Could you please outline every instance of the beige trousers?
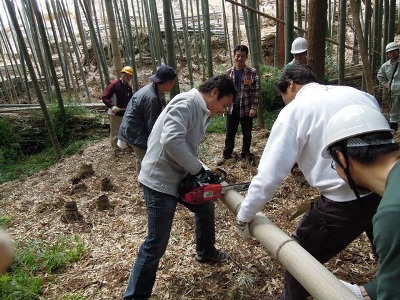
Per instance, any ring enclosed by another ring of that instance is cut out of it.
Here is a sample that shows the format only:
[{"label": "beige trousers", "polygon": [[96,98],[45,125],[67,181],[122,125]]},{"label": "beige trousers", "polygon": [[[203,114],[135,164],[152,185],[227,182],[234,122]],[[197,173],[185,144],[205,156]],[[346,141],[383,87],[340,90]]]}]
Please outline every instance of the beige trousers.
[{"label": "beige trousers", "polygon": [[137,159],[136,164],[136,175],[138,176],[140,172],[141,168],[141,164],[144,157],[146,153],[146,150],[144,150],[133,145],[128,144],[134,151]]},{"label": "beige trousers", "polygon": [[117,147],[118,135],[119,127],[120,127],[122,120],[123,116],[109,115],[110,136],[110,137],[110,140],[112,149],[119,149],[118,145]]}]

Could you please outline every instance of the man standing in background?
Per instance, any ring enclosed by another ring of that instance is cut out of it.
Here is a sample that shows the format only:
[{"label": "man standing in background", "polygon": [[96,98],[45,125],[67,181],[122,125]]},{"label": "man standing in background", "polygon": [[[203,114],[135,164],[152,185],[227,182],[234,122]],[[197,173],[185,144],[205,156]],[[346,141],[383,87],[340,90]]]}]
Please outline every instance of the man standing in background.
[{"label": "man standing in background", "polygon": [[389,91],[391,107],[389,115],[390,123],[390,128],[397,131],[398,127],[398,123],[400,120],[400,84],[399,59],[400,44],[396,42],[392,42],[386,45],[386,53],[389,58],[381,67],[377,74],[377,77],[380,83],[387,88],[388,93]]},{"label": "man standing in background", "polygon": [[292,61],[291,61],[286,65],[284,69],[286,69],[292,65],[294,64],[307,65],[307,50],[308,44],[306,39],[302,37],[298,37],[292,42],[291,53],[292,53],[294,57]]},{"label": "man standing in background", "polygon": [[155,75],[150,76],[151,83],[138,90],[133,96],[127,107],[120,126],[118,135],[119,143],[122,141],[128,144],[134,151],[137,159],[136,168],[136,174],[139,175],[142,161],[147,149],[147,141],[151,131],[158,117],[166,105],[164,92],[170,92],[175,85],[177,74],[173,68],[163,64],[157,70]]},{"label": "man standing in background", "polygon": [[127,105],[131,98],[133,94],[132,86],[130,85],[130,81],[132,80],[134,72],[132,67],[126,66],[121,70],[121,74],[120,78],[114,79],[106,88],[104,92],[102,97],[103,103],[107,106],[109,115],[110,137],[111,146],[115,154],[118,150],[117,142],[118,140],[118,131]]},{"label": "man standing in background", "polygon": [[234,148],[235,138],[239,124],[240,123],[242,131],[243,139],[241,154],[242,160],[254,155],[250,152],[250,148],[252,137],[253,119],[257,114],[257,109],[259,101],[259,89],[260,91],[259,77],[256,70],[246,64],[249,51],[248,47],[244,45],[237,45],[234,49],[234,66],[230,67],[225,74],[233,80],[237,91],[237,94],[232,105],[227,108],[226,130],[225,147],[223,151],[223,158],[216,164],[223,165],[227,159],[232,158],[232,153]]}]

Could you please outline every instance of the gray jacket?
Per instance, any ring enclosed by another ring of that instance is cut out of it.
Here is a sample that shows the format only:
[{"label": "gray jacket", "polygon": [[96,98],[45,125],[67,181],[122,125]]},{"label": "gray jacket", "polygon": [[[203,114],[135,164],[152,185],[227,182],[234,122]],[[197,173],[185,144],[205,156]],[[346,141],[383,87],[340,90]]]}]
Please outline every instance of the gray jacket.
[{"label": "gray jacket", "polygon": [[[398,66],[394,75],[393,76],[393,72],[395,68],[395,64],[391,64],[390,60],[387,60],[381,67],[377,74],[377,78],[382,85],[386,88],[387,85],[393,77],[393,80],[391,84],[391,94],[394,95],[400,95],[400,65]],[[398,64],[400,61],[400,57],[396,59]]]},{"label": "gray jacket", "polygon": [[118,139],[124,141],[129,144],[133,145],[145,150],[147,149],[147,141],[151,131],[159,115],[166,104],[164,96],[158,92],[156,84],[152,83],[140,89],[133,95],[127,107],[119,129]]},{"label": "gray jacket", "polygon": [[178,190],[179,184],[186,173],[195,174],[201,170],[202,166],[201,162],[197,158],[198,152],[197,148],[203,139],[207,127],[210,121],[210,113],[202,96],[198,90],[193,89],[188,92],[182,93],[173,98],[162,112],[156,122],[150,135],[148,142],[148,148],[145,156],[142,162],[141,169],[138,179],[140,183],[154,190],[174,196],[178,196]]}]

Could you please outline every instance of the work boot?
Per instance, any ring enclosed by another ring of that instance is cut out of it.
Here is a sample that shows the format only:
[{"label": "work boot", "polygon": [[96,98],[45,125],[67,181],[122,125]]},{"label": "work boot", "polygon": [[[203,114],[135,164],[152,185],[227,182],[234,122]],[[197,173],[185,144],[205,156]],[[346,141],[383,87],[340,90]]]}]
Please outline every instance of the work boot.
[{"label": "work boot", "polygon": [[221,251],[216,249],[211,255],[204,257],[196,256],[196,260],[201,263],[211,263],[224,262],[228,262],[230,259],[230,255],[226,252]]},{"label": "work boot", "polygon": [[390,122],[390,128],[394,130],[396,133],[398,129],[398,123],[396,122]]},{"label": "work boot", "polygon": [[232,154],[230,157],[224,157],[220,160],[217,162],[217,166],[219,166],[224,165],[226,161],[232,158]]}]

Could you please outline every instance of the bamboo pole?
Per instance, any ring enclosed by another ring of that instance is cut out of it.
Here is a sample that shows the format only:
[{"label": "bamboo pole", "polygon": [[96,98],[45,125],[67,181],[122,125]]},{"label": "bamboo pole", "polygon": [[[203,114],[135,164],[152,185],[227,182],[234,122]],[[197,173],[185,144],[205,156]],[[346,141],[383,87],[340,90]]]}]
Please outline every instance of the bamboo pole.
[{"label": "bamboo pole", "polygon": [[[263,214],[259,212],[250,223],[250,233],[265,247],[267,251],[283,265],[315,299],[328,300],[344,299],[351,300],[358,298],[330,272],[310,254],[295,241],[275,225]],[[237,216],[243,197],[239,193],[233,190],[228,190],[223,196],[221,200],[228,208],[232,212]]]}]

